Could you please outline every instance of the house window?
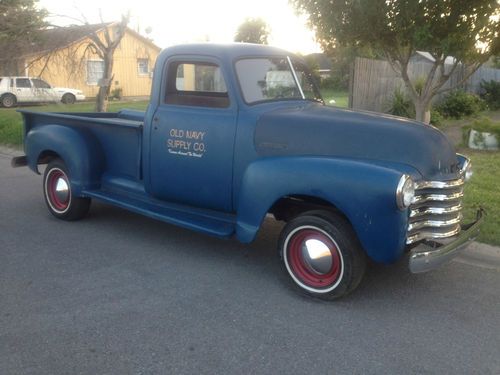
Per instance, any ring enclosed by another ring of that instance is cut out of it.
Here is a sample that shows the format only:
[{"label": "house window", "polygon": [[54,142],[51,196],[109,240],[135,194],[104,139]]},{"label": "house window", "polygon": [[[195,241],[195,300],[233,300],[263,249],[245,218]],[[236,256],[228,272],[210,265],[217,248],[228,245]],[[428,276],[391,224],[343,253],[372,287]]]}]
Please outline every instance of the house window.
[{"label": "house window", "polygon": [[138,59],[137,62],[138,70],[138,74],[141,75],[148,75],[149,73],[149,60],[147,59]]},{"label": "house window", "polygon": [[100,60],[91,60],[87,61],[87,84],[90,85],[97,85],[100,79],[101,80],[104,76],[104,61]]}]

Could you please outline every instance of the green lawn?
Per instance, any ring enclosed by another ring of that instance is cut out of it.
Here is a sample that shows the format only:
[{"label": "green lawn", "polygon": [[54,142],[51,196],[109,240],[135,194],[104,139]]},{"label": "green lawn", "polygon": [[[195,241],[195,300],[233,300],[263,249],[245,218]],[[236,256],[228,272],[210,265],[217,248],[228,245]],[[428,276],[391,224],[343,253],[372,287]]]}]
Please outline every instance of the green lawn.
[{"label": "green lawn", "polygon": [[[31,106],[22,107],[11,109],[0,108],[0,144],[2,144],[17,147],[22,144],[22,118],[21,114],[17,112],[17,109],[23,109],[44,112],[90,112],[94,111],[95,103],[91,102],[84,102],[80,103],[76,103],[72,105],[58,104]],[[148,102],[146,101],[118,101],[116,102],[110,102],[108,109],[111,112],[118,111],[125,108],[131,109],[144,110],[146,109]]]},{"label": "green lawn", "polygon": [[465,208],[464,215],[466,223],[472,221],[478,208],[483,207],[486,211],[486,215],[478,241],[500,246],[500,152],[482,151],[474,151],[467,149],[460,150],[460,152],[471,158],[473,169],[473,175],[470,181],[466,185],[464,193],[464,204]]},{"label": "green lawn", "polygon": [[[340,91],[332,89],[321,89],[321,94],[326,104],[335,106],[347,108],[348,106],[348,92],[346,91]],[[331,100],[335,100],[335,103],[330,103]]]}]

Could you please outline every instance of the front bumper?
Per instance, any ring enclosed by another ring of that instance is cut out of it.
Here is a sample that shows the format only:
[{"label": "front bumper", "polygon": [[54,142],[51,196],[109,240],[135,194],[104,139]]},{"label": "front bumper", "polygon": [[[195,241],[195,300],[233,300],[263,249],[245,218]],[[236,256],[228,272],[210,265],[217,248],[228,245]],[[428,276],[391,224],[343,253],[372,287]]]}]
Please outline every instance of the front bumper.
[{"label": "front bumper", "polygon": [[444,245],[438,246],[440,245],[433,246],[426,244],[421,244],[417,246],[410,251],[409,268],[412,273],[419,273],[432,270],[449,261],[456,256],[470,244],[477,236],[479,232],[479,228],[483,219],[483,211],[481,208],[477,213],[477,217],[475,222],[463,226],[460,234],[450,242]]}]

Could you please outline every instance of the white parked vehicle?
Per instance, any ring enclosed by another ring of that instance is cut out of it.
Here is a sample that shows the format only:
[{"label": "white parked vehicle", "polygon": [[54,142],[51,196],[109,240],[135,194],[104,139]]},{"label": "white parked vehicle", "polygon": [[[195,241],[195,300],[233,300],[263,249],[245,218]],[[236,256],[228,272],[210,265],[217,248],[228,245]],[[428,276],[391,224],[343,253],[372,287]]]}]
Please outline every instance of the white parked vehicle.
[{"label": "white parked vehicle", "polygon": [[0,105],[7,108],[13,107],[18,104],[50,102],[61,102],[67,104],[72,104],[77,101],[81,101],[85,99],[82,91],[75,89],[53,87],[42,79],[27,77],[0,77]]}]

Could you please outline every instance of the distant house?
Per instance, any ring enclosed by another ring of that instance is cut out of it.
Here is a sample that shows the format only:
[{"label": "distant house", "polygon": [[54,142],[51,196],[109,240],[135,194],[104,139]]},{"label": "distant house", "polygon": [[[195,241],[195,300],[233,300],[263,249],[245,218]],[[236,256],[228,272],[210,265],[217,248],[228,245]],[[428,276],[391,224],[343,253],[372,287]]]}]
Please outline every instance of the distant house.
[{"label": "distant house", "polygon": [[[431,64],[435,62],[435,60],[433,56],[428,52],[418,51],[417,50],[411,58],[410,61],[416,63],[422,62]],[[445,60],[445,65],[453,65],[455,62],[455,58],[451,56],[447,56]]]},{"label": "distant house", "polygon": [[[112,36],[116,29],[116,23],[64,27],[50,29],[42,31],[40,42],[29,47],[28,51],[20,52],[15,64],[3,65],[0,60],[0,75],[22,75],[42,78],[54,86],[76,88],[82,90],[86,97],[96,97],[99,88],[98,84],[103,75],[104,63],[91,47],[91,41],[89,35],[96,33],[103,39],[105,28],[109,29]],[[161,49],[150,40],[131,29],[127,28],[120,44],[115,51],[113,70],[114,75],[111,90],[120,89],[123,97],[144,97],[150,95],[153,66]]]},{"label": "distant house", "polygon": [[310,54],[305,56],[306,61],[313,61],[316,65],[318,69],[317,70],[321,78],[328,78],[330,75],[332,70],[333,64],[331,58],[329,58],[326,54],[322,53],[312,53]]}]

